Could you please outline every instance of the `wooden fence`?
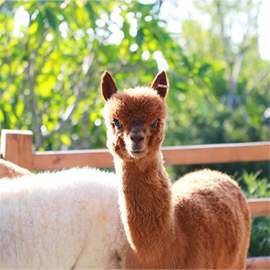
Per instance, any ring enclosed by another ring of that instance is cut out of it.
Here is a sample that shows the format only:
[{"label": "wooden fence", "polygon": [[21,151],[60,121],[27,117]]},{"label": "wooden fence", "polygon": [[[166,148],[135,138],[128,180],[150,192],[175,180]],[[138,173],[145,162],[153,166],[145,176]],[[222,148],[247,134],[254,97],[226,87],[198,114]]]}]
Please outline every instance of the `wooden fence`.
[{"label": "wooden fence", "polygon": [[[104,149],[100,150],[81,150],[59,151],[37,152],[32,152],[33,134],[31,131],[22,131],[2,130],[1,135],[1,149],[0,158],[10,161],[22,167],[32,170],[53,170],[66,168],[87,166],[99,168],[106,168],[113,167],[113,159],[109,151]],[[243,162],[270,161],[270,142],[255,142],[253,143],[217,144],[192,146],[170,147],[163,147],[162,150],[166,165],[200,164]],[[250,199],[248,201],[252,216],[270,216],[270,198],[260,199]],[[270,257],[260,257],[256,258],[251,258],[247,259],[247,269],[270,269]]]}]

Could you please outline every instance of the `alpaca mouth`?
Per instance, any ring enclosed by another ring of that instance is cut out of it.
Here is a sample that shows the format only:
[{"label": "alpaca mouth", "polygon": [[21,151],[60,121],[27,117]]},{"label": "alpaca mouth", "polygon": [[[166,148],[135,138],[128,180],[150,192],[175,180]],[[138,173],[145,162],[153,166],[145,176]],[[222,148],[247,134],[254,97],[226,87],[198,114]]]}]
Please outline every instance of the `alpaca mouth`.
[{"label": "alpaca mouth", "polygon": [[141,150],[134,150],[136,151],[132,151],[132,154],[138,155],[143,151]]},{"label": "alpaca mouth", "polygon": [[140,150],[136,149],[137,150],[132,150],[130,151],[131,155],[135,157],[139,157],[142,153],[143,151],[144,153],[144,149]]}]

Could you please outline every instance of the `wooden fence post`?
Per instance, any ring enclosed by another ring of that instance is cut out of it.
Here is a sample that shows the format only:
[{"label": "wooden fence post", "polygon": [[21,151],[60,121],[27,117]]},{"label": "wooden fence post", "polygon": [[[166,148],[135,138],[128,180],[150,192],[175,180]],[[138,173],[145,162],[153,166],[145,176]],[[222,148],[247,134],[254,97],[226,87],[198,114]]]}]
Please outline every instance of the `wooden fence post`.
[{"label": "wooden fence post", "polygon": [[3,129],[1,132],[1,149],[3,157],[3,159],[10,161],[24,168],[31,170],[32,168],[32,139],[33,135],[32,131],[8,130]]}]

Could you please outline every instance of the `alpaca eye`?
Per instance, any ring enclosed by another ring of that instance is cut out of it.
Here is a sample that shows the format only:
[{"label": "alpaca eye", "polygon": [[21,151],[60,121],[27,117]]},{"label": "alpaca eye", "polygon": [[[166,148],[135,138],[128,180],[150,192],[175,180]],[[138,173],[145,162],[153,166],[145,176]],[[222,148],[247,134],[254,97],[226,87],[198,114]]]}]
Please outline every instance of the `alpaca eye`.
[{"label": "alpaca eye", "polygon": [[115,119],[114,118],[112,122],[114,126],[116,126],[119,130],[122,126],[122,125],[119,120]]},{"label": "alpaca eye", "polygon": [[150,125],[152,128],[156,128],[160,120],[161,119],[157,119],[157,120],[150,124]]}]

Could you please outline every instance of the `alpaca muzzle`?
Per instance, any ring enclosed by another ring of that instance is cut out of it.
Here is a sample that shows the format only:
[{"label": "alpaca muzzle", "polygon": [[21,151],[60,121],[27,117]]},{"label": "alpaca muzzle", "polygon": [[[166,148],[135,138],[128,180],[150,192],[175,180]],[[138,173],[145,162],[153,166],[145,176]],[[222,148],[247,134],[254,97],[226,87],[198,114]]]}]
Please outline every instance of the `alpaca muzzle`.
[{"label": "alpaca muzzle", "polygon": [[129,135],[130,146],[132,154],[137,155],[138,155],[144,150],[145,138],[143,131],[137,126],[133,128],[132,129]]},{"label": "alpaca muzzle", "polygon": [[136,145],[137,146],[140,142],[144,140],[144,136],[142,132],[138,133],[140,134],[132,134],[132,136],[130,136],[130,138]]}]

